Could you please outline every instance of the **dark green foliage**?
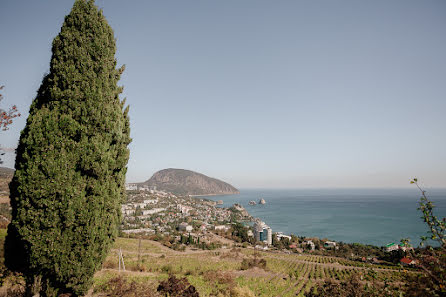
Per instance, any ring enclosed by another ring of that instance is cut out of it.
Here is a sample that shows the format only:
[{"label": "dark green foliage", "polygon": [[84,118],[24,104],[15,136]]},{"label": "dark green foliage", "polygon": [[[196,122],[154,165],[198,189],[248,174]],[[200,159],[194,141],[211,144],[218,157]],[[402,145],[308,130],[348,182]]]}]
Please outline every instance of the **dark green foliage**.
[{"label": "dark green foliage", "polygon": [[250,242],[250,239],[248,235],[248,229],[242,224],[238,222],[236,222],[236,223],[232,225],[232,235],[233,237],[237,237],[238,240],[242,242]]},{"label": "dark green foliage", "polygon": [[53,41],[50,71],[45,77],[31,106],[25,129],[21,133],[17,154],[14,177],[10,185],[12,213],[12,221],[9,225],[5,248],[7,267],[24,273],[29,284],[41,276],[43,287],[50,291],[66,292],[81,295],[88,290],[94,273],[100,266],[118,232],[117,227],[120,222],[120,204],[125,194],[124,184],[129,151],[127,147],[130,142],[128,112],[119,98],[122,88],[116,85],[124,68],[117,69],[114,56],[116,49],[113,31],[93,1],[76,0],[71,12],[66,17],[60,33]]},{"label": "dark green foliage", "polygon": [[164,296],[177,297],[199,297],[199,293],[196,290],[194,286],[190,284],[187,278],[176,278],[175,275],[169,275],[169,280],[161,281],[157,289],[158,292]]}]

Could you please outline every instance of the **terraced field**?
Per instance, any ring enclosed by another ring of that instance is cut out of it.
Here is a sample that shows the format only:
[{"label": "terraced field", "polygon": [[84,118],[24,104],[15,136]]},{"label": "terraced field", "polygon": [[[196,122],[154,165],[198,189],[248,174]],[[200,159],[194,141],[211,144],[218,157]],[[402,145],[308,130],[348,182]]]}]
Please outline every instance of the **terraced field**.
[{"label": "terraced field", "polygon": [[[146,240],[142,240],[140,246],[138,239],[131,239],[119,238],[103,266],[103,270],[97,273],[95,280],[95,291],[100,292],[100,286],[116,275],[123,274],[139,282],[148,282],[153,284],[154,289],[159,281],[167,278],[169,273],[187,277],[190,283],[194,285],[202,296],[213,296],[233,285],[250,288],[256,296],[303,296],[304,292],[311,290],[315,284],[327,278],[338,280],[343,280],[355,273],[360,273],[365,281],[373,279],[377,281],[400,282],[405,272],[398,267],[381,267],[370,264],[364,264],[340,258],[308,255],[284,254],[269,252],[260,252],[249,249],[240,249],[209,251],[196,251],[178,252],[167,248],[156,242]],[[241,270],[241,262],[246,258],[251,259],[255,257],[266,259],[267,264],[265,269],[253,268],[246,270]],[[118,253],[121,248],[127,271],[118,272]]]}]

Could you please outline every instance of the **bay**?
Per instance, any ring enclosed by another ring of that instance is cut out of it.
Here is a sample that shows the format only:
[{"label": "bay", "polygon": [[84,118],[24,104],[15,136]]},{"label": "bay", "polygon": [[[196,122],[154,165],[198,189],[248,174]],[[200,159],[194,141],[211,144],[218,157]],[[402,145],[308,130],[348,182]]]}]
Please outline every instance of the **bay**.
[{"label": "bay", "polygon": [[[419,206],[420,192],[415,189],[409,189],[258,189],[242,189],[238,195],[216,196],[203,197],[214,201],[221,200],[225,203],[221,207],[229,207],[235,203],[238,203],[245,207],[250,214],[261,219],[275,231],[300,236],[324,238],[349,243],[354,242],[382,246],[392,242],[398,243],[402,238],[409,238],[414,246],[419,246],[420,236],[427,235],[428,228],[421,217],[422,213],[417,209]],[[435,214],[440,218],[446,217],[446,189],[429,189],[427,192],[428,198],[435,203]],[[262,198],[266,200],[266,205],[249,205],[250,200],[258,201]]]}]

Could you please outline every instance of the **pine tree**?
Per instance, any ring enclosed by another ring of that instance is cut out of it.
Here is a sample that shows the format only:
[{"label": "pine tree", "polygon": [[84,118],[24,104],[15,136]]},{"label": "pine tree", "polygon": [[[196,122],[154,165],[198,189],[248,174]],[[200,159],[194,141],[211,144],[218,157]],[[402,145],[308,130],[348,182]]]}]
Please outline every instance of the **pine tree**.
[{"label": "pine tree", "polygon": [[91,285],[94,272],[100,267],[117,234],[117,228],[120,222],[120,206],[125,194],[124,184],[129,152],[127,147],[130,142],[129,130],[128,107],[124,108],[125,100],[121,101],[118,96],[123,90],[117,83],[124,68],[116,68],[114,33],[102,13],[95,5],[93,0],[76,0],[70,13],[66,16],[59,35],[53,41],[50,71],[44,79],[31,106],[25,129],[21,132],[15,166],[15,174],[10,185],[12,214],[12,221],[8,228],[5,250],[6,265],[12,270],[22,272],[30,285],[40,278],[42,286],[41,293],[48,296],[60,293],[71,293],[75,296],[84,294]]}]

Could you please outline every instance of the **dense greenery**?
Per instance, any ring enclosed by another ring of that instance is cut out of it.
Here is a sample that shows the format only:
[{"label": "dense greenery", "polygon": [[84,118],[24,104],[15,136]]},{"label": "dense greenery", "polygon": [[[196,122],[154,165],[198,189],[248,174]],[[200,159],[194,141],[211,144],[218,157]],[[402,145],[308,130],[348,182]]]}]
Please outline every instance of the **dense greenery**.
[{"label": "dense greenery", "polygon": [[240,242],[253,242],[253,241],[248,235],[248,228],[244,225],[241,223],[237,222],[233,224],[232,223],[231,229],[232,227],[232,234],[231,234],[234,240],[236,240]]},{"label": "dense greenery", "polygon": [[128,109],[118,97],[122,90],[117,83],[124,68],[116,69],[114,33],[101,12],[95,5],[94,1],[76,0],[70,14],[66,16],[59,35],[53,40],[50,72],[45,77],[31,106],[25,129],[21,133],[15,166],[16,170],[10,186],[11,195],[12,217],[5,246],[6,264],[11,270],[20,271],[26,276],[28,286],[35,283],[43,295],[53,295],[64,292],[79,296],[88,290],[94,273],[100,266],[117,234],[117,227],[120,222],[120,205],[125,193],[124,184],[129,151],[127,147],[130,142],[129,131]]}]

